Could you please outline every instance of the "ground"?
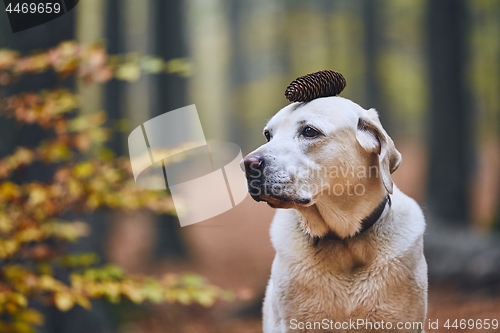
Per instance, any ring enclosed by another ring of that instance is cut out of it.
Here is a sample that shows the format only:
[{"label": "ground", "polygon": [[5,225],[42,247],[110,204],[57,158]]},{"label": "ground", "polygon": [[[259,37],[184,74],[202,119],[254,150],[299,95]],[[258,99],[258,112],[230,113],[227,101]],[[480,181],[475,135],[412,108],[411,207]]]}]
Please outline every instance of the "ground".
[{"label": "ground", "polygon": [[[466,331],[471,333],[478,332],[500,332],[500,295],[490,296],[481,291],[466,292],[455,287],[440,283],[430,287],[429,300],[429,307],[426,325],[429,325],[429,321],[439,324],[439,329],[430,329],[426,326],[426,332],[434,332],[438,333]],[[124,332],[145,333],[163,332],[174,333],[262,333],[261,320],[259,315],[250,316],[236,315],[234,308],[221,305],[207,311],[197,306],[186,307],[176,306],[154,308],[154,315],[136,319],[135,323],[129,323],[125,328]],[[448,319],[451,326],[454,320],[471,319],[476,323],[478,319],[497,319],[499,324],[497,329],[480,329],[476,327],[472,329],[445,328],[445,324]]]}]

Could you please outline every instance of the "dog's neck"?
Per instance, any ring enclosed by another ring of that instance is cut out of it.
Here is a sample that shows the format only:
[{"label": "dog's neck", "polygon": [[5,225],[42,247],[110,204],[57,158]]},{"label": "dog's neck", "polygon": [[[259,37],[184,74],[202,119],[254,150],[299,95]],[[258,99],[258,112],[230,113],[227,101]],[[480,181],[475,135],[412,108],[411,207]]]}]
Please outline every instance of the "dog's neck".
[{"label": "dog's neck", "polygon": [[371,214],[364,218],[361,222],[361,227],[356,233],[356,234],[347,238],[343,238],[339,236],[334,232],[330,230],[327,234],[321,237],[313,237],[312,239],[315,246],[323,239],[330,240],[341,240],[350,239],[359,235],[363,233],[372,227],[378,220],[381,216],[385,209],[387,205],[391,206],[392,204],[391,199],[389,194],[387,194],[377,207],[373,210]]},{"label": "dog's neck", "polygon": [[[365,193],[362,197],[358,196],[329,196],[318,201],[313,205],[309,207],[298,209],[301,216],[301,222],[303,230],[313,238],[322,238],[332,234],[341,239],[352,237],[363,231],[369,223],[373,224],[381,215],[387,202],[387,194],[384,187],[376,186]],[[364,223],[367,219],[370,221]]]}]

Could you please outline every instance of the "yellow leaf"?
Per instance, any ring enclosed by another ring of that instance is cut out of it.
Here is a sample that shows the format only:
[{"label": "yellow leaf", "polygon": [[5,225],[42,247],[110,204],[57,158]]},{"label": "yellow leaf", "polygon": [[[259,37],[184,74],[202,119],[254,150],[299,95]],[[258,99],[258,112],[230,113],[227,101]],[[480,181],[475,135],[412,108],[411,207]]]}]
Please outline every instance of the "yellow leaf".
[{"label": "yellow leaf", "polygon": [[77,99],[75,95],[70,92],[65,91],[61,91],[61,93],[56,100],[56,105],[55,107],[58,112],[61,113],[69,111],[77,107],[78,105]]},{"label": "yellow leaf", "polygon": [[14,302],[18,305],[22,307],[26,307],[28,303],[28,301],[26,297],[22,294],[18,293],[13,293],[10,298]]},{"label": "yellow leaf", "polygon": [[29,193],[29,200],[30,204],[34,206],[45,201],[47,197],[46,191],[43,188],[39,187],[35,187],[31,189]]},{"label": "yellow leaf", "polygon": [[86,286],[86,291],[89,296],[93,298],[97,298],[102,296],[104,293],[105,292],[103,287],[102,284],[93,282],[88,282]]},{"label": "yellow leaf", "polygon": [[122,65],[116,70],[116,74],[115,75],[117,79],[123,80],[131,82],[137,81],[139,78],[141,73],[140,71],[140,67],[135,63],[133,63],[129,62]]},{"label": "yellow leaf", "polygon": [[182,304],[185,305],[187,305],[191,303],[191,297],[187,291],[180,289],[178,290],[177,291],[177,301]]},{"label": "yellow leaf", "polygon": [[49,290],[53,290],[57,289],[58,285],[57,281],[51,276],[49,275],[43,275],[39,278],[38,283],[38,284],[41,289]]},{"label": "yellow leaf", "polygon": [[49,62],[49,61],[48,57],[44,54],[42,53],[38,53],[40,54],[34,54],[31,58],[32,65],[34,70],[36,70],[40,71],[44,69],[48,66]]},{"label": "yellow leaf", "polygon": [[71,285],[73,290],[81,291],[83,289],[84,285],[84,281],[82,277],[79,275],[74,273],[70,275],[70,279]]},{"label": "yellow leaf", "polygon": [[205,282],[205,278],[202,277],[194,274],[186,274],[181,277],[181,281],[183,285],[189,286],[193,286],[200,287],[204,285],[206,281]]},{"label": "yellow leaf", "polygon": [[16,235],[16,240],[22,243],[23,242],[29,242],[38,240],[42,238],[43,234],[43,233],[40,229],[34,228],[29,228],[18,232]]},{"label": "yellow leaf", "polygon": [[70,195],[74,197],[78,197],[83,193],[84,189],[81,183],[78,181],[74,179],[69,179],[67,182],[68,192],[69,190]]},{"label": "yellow leaf", "polygon": [[10,66],[14,65],[16,61],[19,56],[18,52],[7,49],[0,49],[0,67],[1,69],[10,67]]},{"label": "yellow leaf", "polygon": [[180,75],[181,76],[187,77],[192,75],[193,73],[193,67],[192,63],[189,59],[183,58],[174,58],[176,59],[172,59],[167,62],[165,68],[166,68],[166,72],[172,74],[176,73]]},{"label": "yellow leaf", "polygon": [[7,182],[2,183],[0,186],[0,197],[4,198],[2,199],[9,200],[13,198],[17,198],[20,194],[19,187],[15,183],[7,181]]},{"label": "yellow leaf", "polygon": [[101,160],[108,162],[110,162],[115,156],[114,152],[111,150],[105,147],[98,147],[97,150],[96,157]]},{"label": "yellow leaf", "polygon": [[18,147],[14,154],[14,155],[18,163],[23,164],[28,164],[32,162],[35,157],[35,155],[33,151],[29,149],[22,147]]},{"label": "yellow leaf", "polygon": [[94,170],[94,166],[89,162],[85,162],[77,164],[73,170],[73,174],[78,178],[82,178],[87,177],[93,174]]},{"label": "yellow leaf", "polygon": [[50,162],[56,162],[64,160],[66,160],[71,156],[71,152],[68,146],[63,142],[53,142],[53,143],[47,146],[43,147],[44,148],[41,152],[44,160]]},{"label": "yellow leaf", "polygon": [[1,213],[0,214],[0,232],[4,232],[6,233],[12,230],[13,225],[12,222],[5,214]]},{"label": "yellow leaf", "polygon": [[21,320],[32,324],[39,325],[43,324],[44,319],[42,314],[39,312],[33,309],[27,309],[21,312],[20,311],[19,317]]},{"label": "yellow leaf", "polygon": [[18,310],[18,306],[15,306],[17,305],[11,302],[9,302],[4,306],[5,310],[11,314],[13,314],[20,310]]},{"label": "yellow leaf", "polygon": [[81,295],[77,295],[75,296],[76,300],[76,303],[82,307],[88,310],[90,310],[92,306],[91,303],[87,297]]},{"label": "yellow leaf", "polygon": [[175,290],[173,289],[167,289],[165,292],[165,300],[170,303],[174,303],[175,302],[177,298],[177,294]]},{"label": "yellow leaf", "polygon": [[90,233],[90,229],[88,225],[84,222],[65,222],[51,221],[43,224],[41,228],[46,235],[55,237],[59,238],[63,238],[70,241],[76,241],[79,237],[88,235]]},{"label": "yellow leaf", "polygon": [[138,286],[131,282],[125,282],[121,284],[122,293],[127,297],[133,302],[137,304],[142,303],[144,300],[144,296]]},{"label": "yellow leaf", "polygon": [[216,296],[215,294],[209,291],[205,290],[201,291],[198,291],[195,295],[197,302],[203,306],[208,307],[212,306],[214,304]]},{"label": "yellow leaf", "polygon": [[18,333],[34,333],[35,331],[34,329],[29,323],[25,322],[14,322],[12,325],[13,332]]},{"label": "yellow leaf", "polygon": [[116,282],[112,282],[111,281],[103,283],[103,285],[105,292],[109,298],[117,298],[120,294],[120,284]]},{"label": "yellow leaf", "polygon": [[104,142],[108,140],[110,135],[110,131],[109,130],[105,128],[101,128],[97,127],[97,128],[90,129],[88,133],[90,138],[92,142],[96,143],[100,143]]},{"label": "yellow leaf", "polygon": [[58,309],[64,312],[69,310],[74,306],[75,300],[73,296],[70,293],[66,292],[59,292],[55,294],[54,299],[55,304]]},{"label": "yellow leaf", "polygon": [[156,74],[162,72],[164,68],[165,64],[162,58],[154,57],[150,56],[146,56],[141,59],[141,66],[144,71],[150,73]]},{"label": "yellow leaf", "polygon": [[40,263],[38,266],[38,270],[40,273],[41,274],[48,275],[52,275],[53,273],[53,271],[51,265],[46,263]]},{"label": "yellow leaf", "polygon": [[11,255],[17,251],[19,244],[16,240],[10,239],[6,239],[8,240],[0,240],[0,258],[5,258]]}]

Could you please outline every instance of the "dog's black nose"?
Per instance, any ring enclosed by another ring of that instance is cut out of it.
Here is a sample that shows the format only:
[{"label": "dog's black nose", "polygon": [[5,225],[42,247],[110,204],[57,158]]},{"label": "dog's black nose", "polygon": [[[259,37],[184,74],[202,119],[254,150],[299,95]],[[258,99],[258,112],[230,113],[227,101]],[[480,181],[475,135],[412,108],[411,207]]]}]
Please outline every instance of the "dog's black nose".
[{"label": "dog's black nose", "polygon": [[250,155],[246,157],[245,157],[244,161],[245,171],[247,178],[258,178],[261,176],[263,167],[264,167],[264,161],[262,157],[258,155]]}]

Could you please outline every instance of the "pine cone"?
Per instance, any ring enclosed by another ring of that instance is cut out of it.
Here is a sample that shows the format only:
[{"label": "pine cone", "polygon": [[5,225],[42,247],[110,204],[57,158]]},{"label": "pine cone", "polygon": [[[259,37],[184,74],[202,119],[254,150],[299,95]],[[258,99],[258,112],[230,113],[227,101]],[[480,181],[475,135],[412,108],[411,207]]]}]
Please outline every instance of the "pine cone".
[{"label": "pine cone", "polygon": [[338,95],[346,86],[346,81],[342,74],[331,70],[325,70],[313,73],[302,76],[292,81],[285,91],[286,98],[292,102],[308,102],[317,98]]}]

